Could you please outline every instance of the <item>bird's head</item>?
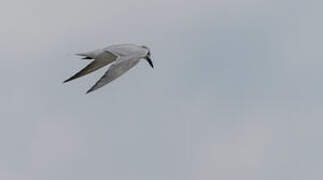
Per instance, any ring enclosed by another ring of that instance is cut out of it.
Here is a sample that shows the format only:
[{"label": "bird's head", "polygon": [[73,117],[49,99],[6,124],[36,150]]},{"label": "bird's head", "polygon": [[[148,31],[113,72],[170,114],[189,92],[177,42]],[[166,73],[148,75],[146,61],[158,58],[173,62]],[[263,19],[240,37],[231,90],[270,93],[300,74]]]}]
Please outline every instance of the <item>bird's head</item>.
[{"label": "bird's head", "polygon": [[144,58],[146,61],[147,59],[147,61],[152,68],[154,68],[153,62],[152,62],[151,58],[151,54],[150,49],[146,46],[142,45],[144,46],[140,46],[143,48],[147,50],[147,52]]}]

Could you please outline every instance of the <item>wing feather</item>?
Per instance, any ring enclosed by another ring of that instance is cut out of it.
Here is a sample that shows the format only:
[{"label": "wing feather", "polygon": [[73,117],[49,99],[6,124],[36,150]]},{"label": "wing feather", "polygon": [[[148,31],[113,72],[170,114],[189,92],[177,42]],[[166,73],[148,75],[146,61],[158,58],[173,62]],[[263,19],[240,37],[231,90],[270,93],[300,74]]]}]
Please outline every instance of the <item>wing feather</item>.
[{"label": "wing feather", "polygon": [[81,77],[99,69],[109,64],[117,59],[117,56],[107,51],[105,51],[93,61],[80,71],[78,72],[68,79],[63,82],[65,83]]},{"label": "wing feather", "polygon": [[136,57],[135,58],[121,59],[117,60],[114,64],[113,63],[110,67],[101,78],[97,81],[95,85],[90,88],[87,92],[88,93],[89,93],[102,87],[107,84],[116,79],[133,67],[139,62],[140,58]]}]

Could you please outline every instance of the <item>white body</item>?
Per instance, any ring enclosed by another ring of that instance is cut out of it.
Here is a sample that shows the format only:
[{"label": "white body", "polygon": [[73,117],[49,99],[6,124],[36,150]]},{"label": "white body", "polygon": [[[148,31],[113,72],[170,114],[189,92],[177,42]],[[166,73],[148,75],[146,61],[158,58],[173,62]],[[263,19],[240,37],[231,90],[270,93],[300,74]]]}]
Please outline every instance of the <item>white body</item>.
[{"label": "white body", "polygon": [[[108,70],[106,72],[95,85],[88,90],[87,93],[91,92],[105,85],[119,77],[137,64],[139,60],[145,58],[149,58],[150,52],[148,48],[144,46],[140,46],[132,44],[121,44],[109,46],[105,48],[78,54],[77,55],[86,57],[83,59],[94,59],[90,64],[80,71],[64,82],[67,82],[78,78],[90,73],[111,63],[112,63]],[[150,62],[152,67],[153,67],[152,63]]]}]

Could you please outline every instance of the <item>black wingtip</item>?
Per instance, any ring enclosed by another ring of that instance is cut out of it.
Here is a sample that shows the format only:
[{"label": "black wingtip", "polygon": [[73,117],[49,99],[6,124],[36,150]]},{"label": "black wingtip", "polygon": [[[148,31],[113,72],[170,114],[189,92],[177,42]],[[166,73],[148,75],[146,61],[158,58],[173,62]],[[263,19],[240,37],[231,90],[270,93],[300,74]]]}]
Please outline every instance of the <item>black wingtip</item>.
[{"label": "black wingtip", "polygon": [[70,78],[62,82],[65,83],[66,83],[74,79],[72,78]]},{"label": "black wingtip", "polygon": [[90,60],[94,58],[89,57],[84,57],[81,59],[86,60]]},{"label": "black wingtip", "polygon": [[88,94],[94,90],[96,90],[92,88],[94,87],[91,87],[90,89],[86,91],[86,94]]},{"label": "black wingtip", "polygon": [[90,93],[91,92],[92,92],[91,88],[90,90],[86,91],[85,95],[86,93],[86,95]]}]

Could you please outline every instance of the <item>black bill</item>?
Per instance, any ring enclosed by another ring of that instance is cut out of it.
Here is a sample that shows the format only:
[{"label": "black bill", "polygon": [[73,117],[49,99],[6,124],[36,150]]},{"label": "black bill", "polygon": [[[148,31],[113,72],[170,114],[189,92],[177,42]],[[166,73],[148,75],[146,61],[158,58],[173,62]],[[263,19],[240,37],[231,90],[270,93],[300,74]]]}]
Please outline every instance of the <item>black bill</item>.
[{"label": "black bill", "polygon": [[148,56],[147,55],[146,59],[149,64],[153,69],[154,67],[153,63],[150,57]]}]

